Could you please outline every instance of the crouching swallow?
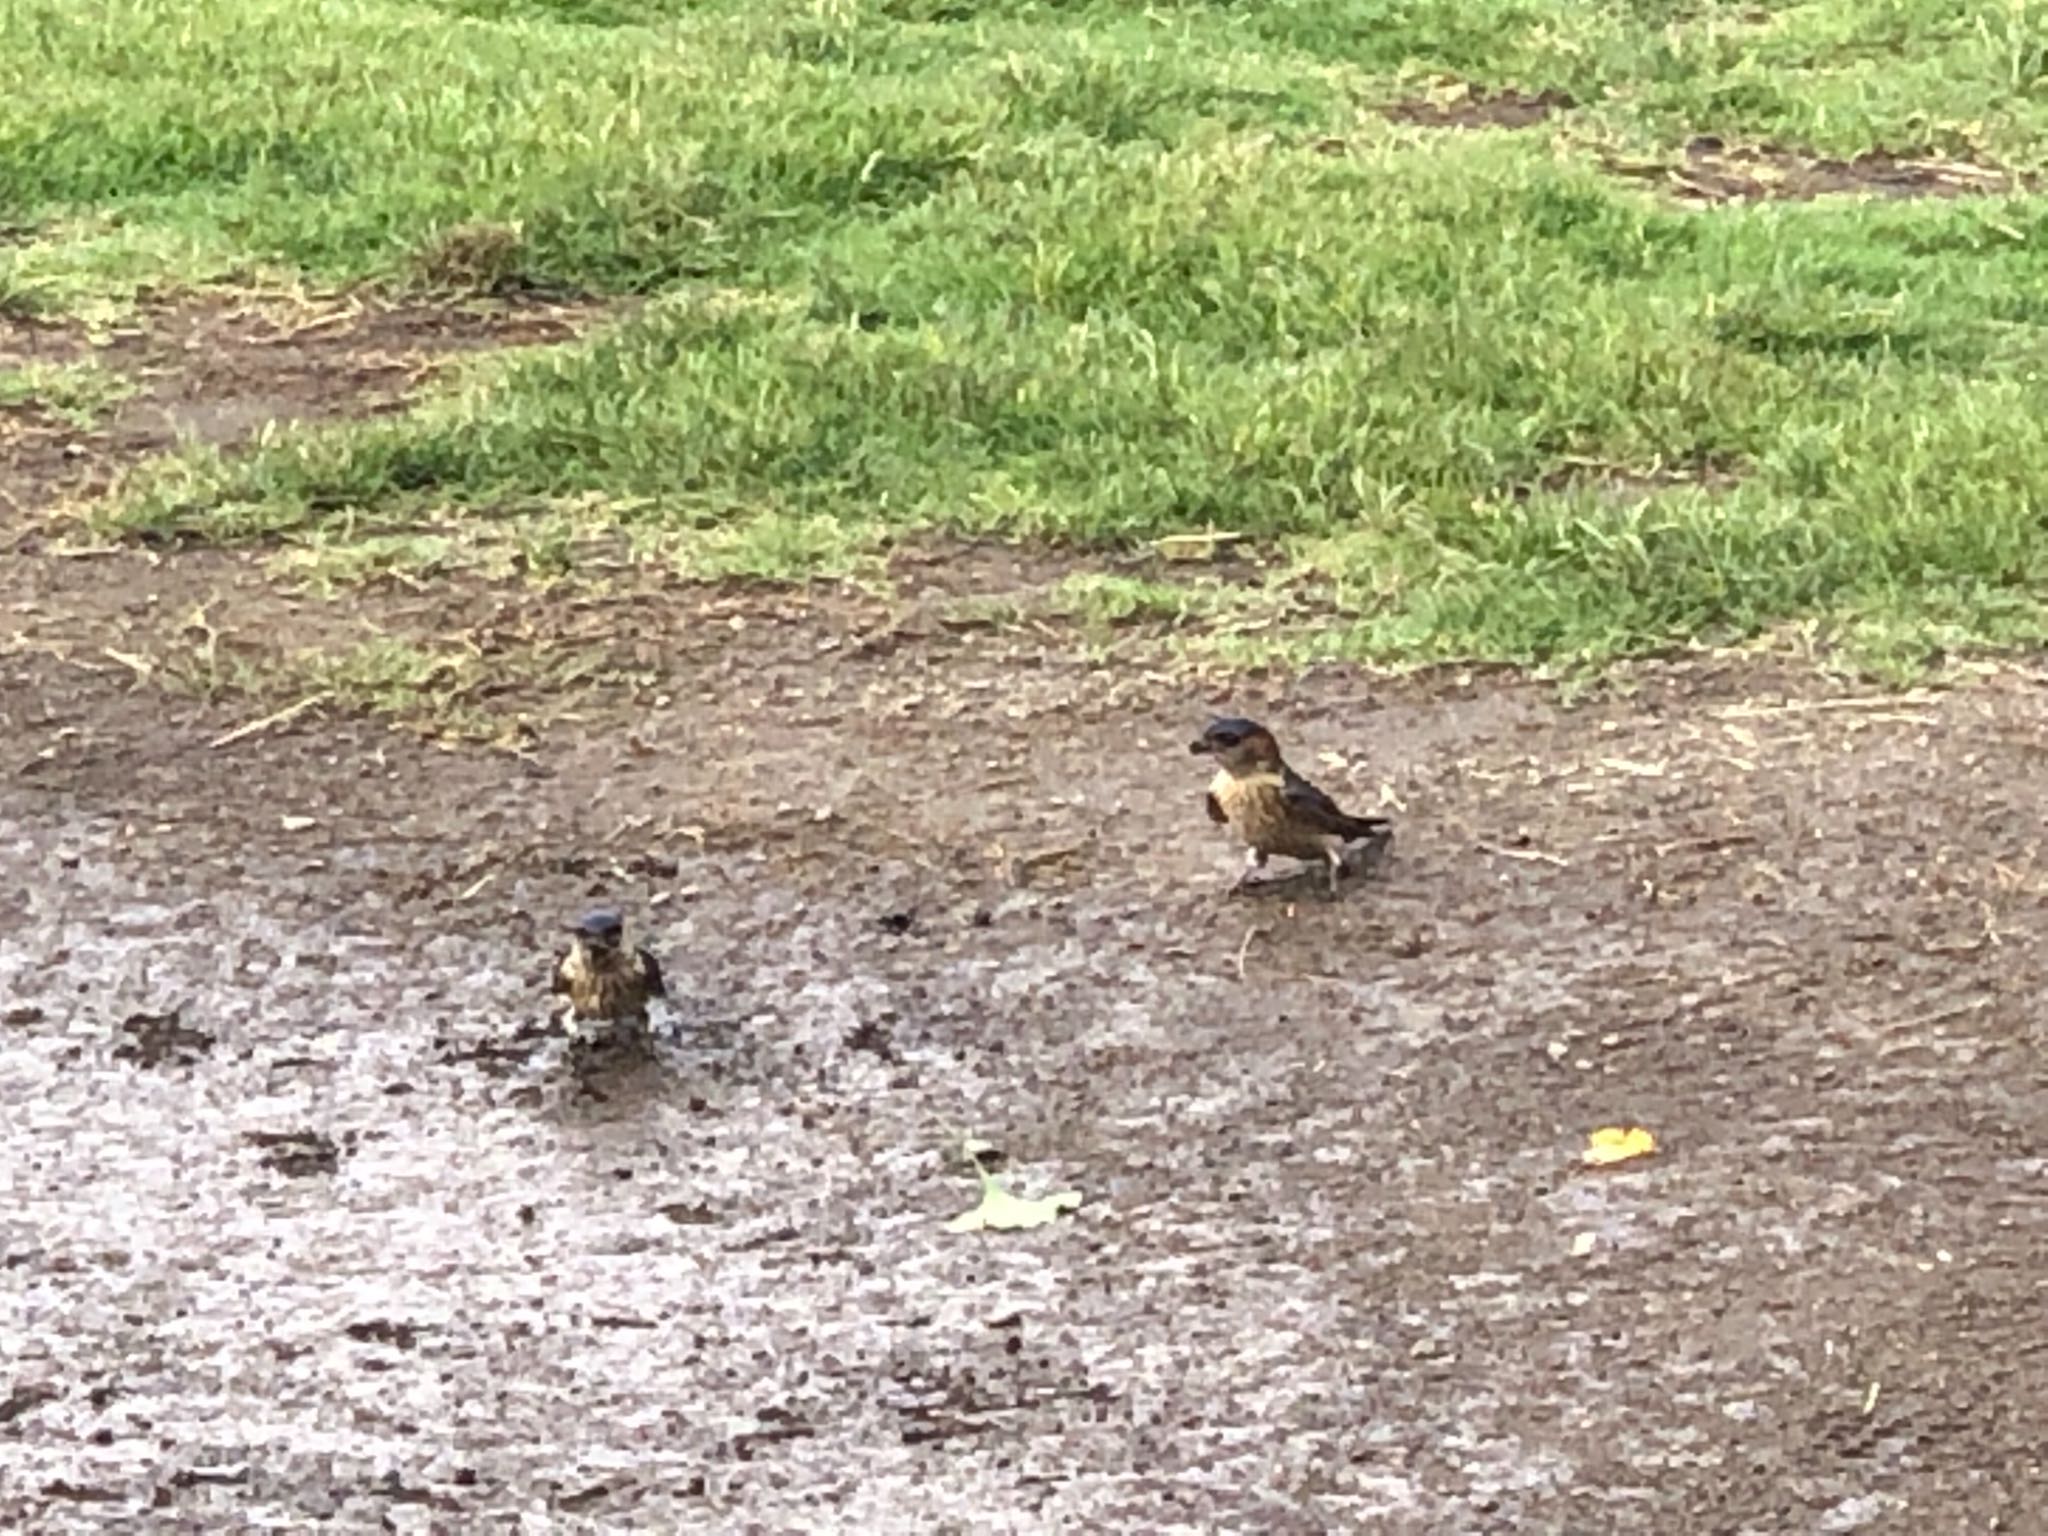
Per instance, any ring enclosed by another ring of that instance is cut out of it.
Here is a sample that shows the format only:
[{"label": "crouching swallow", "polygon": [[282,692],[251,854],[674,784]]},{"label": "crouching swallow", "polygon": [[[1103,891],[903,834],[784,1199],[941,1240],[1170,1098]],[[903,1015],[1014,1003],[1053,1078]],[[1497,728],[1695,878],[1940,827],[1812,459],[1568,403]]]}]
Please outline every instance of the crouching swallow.
[{"label": "crouching swallow", "polygon": [[625,948],[623,918],[615,911],[596,908],[571,927],[572,945],[555,970],[552,991],[568,999],[562,1022],[585,1021],[601,1025],[646,1027],[650,1000],[669,996],[658,964],[648,950]]},{"label": "crouching swallow", "polygon": [[1213,823],[1228,824],[1248,847],[1247,866],[1230,891],[1242,890],[1273,854],[1327,865],[1330,892],[1334,897],[1344,866],[1344,848],[1352,842],[1368,839],[1383,842],[1391,836],[1391,821],[1382,817],[1356,817],[1343,812],[1332,799],[1287,765],[1271,732],[1255,722],[1241,718],[1214,719],[1190,748],[1191,754],[1213,756],[1220,765],[1207,794],[1207,812]]}]

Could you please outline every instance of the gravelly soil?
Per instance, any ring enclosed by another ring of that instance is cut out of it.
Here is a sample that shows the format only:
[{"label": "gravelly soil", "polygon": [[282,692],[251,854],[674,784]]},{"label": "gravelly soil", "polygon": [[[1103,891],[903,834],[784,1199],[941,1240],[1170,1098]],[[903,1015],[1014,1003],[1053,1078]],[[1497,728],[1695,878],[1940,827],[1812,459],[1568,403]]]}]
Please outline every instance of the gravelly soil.
[{"label": "gravelly soil", "polygon": [[[1401,818],[1394,857],[1332,905],[1297,890],[1224,902],[1236,858],[1209,834],[1185,738],[1221,696],[1130,669],[1107,675],[1050,641],[925,634],[860,648],[833,617],[723,599],[723,624],[687,622],[668,691],[554,733],[526,758],[435,751],[362,723],[310,720],[215,751],[234,713],[130,691],[46,654],[0,659],[4,1148],[0,1519],[21,1529],[828,1530],[1920,1531],[2025,1529],[2042,1500],[2044,1143],[2041,687],[2010,672],[1958,690],[1871,700],[1756,667],[1651,669],[1573,709],[1514,682],[1377,683],[1340,670],[1244,684],[1227,702],[1266,714],[1328,787]],[[675,1042],[580,1089],[537,1023],[552,925],[600,893],[627,906],[680,981]],[[942,1230],[973,1192],[952,1150],[968,1131],[1005,1146],[1022,1187],[1080,1187],[1088,1204],[1054,1229],[979,1239]],[[1637,1120],[1662,1138],[1654,1160],[1598,1175],[1574,1167],[1586,1130]]]}]

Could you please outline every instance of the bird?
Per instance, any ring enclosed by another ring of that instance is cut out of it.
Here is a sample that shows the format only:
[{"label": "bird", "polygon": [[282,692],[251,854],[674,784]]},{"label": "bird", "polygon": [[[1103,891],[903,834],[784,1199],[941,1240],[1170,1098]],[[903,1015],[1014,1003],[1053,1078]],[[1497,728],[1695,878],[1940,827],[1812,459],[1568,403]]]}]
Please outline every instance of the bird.
[{"label": "bird", "polygon": [[556,964],[551,991],[568,999],[561,1021],[567,1029],[577,1020],[645,1028],[650,1000],[669,997],[659,964],[645,948],[626,948],[623,917],[608,907],[589,911],[567,929],[572,936],[569,952]]},{"label": "bird", "polygon": [[1210,821],[1229,825],[1247,845],[1247,867],[1230,889],[1233,894],[1245,888],[1274,854],[1327,865],[1330,895],[1334,896],[1344,867],[1343,849],[1350,843],[1367,839],[1383,842],[1391,836],[1392,824],[1386,817],[1356,817],[1343,812],[1331,798],[1286,764],[1273,734],[1257,722],[1239,717],[1215,718],[1189,747],[1192,754],[1214,757],[1220,765],[1205,797]]}]

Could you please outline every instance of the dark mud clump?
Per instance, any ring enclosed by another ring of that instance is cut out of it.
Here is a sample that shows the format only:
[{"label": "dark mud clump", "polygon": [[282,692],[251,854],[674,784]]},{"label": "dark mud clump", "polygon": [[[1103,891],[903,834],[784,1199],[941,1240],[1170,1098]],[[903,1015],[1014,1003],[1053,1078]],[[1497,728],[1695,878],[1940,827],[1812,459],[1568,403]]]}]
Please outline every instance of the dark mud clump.
[{"label": "dark mud clump", "polygon": [[339,1167],[342,1149],[334,1139],[322,1133],[307,1131],[246,1133],[244,1139],[259,1150],[262,1166],[288,1177],[302,1178],[335,1173]]},{"label": "dark mud clump", "polygon": [[181,1008],[162,1013],[139,1012],[129,1015],[120,1024],[121,1042],[115,1049],[115,1058],[145,1067],[191,1066],[214,1047],[216,1037],[207,1031],[184,1023]]}]

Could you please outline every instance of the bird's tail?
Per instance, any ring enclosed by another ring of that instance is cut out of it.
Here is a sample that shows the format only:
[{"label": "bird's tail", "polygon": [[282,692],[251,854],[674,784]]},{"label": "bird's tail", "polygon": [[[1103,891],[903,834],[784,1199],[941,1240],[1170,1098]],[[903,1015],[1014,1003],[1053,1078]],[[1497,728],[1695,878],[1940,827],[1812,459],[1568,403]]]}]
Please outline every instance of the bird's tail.
[{"label": "bird's tail", "polygon": [[1393,824],[1390,818],[1379,816],[1347,816],[1341,834],[1346,841],[1357,841],[1370,840],[1385,841],[1391,838],[1393,831]]}]

